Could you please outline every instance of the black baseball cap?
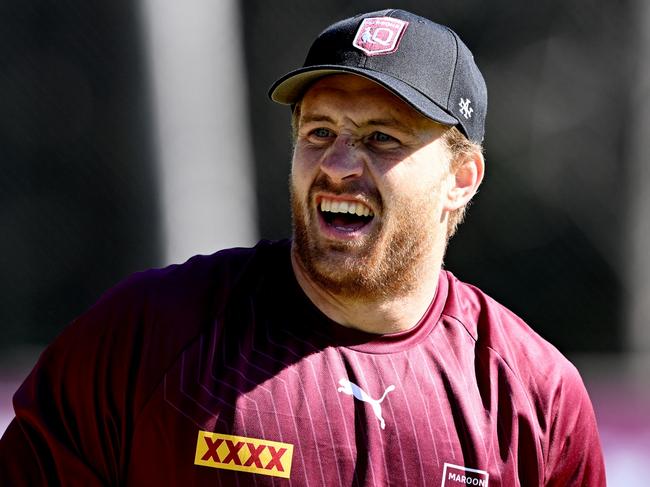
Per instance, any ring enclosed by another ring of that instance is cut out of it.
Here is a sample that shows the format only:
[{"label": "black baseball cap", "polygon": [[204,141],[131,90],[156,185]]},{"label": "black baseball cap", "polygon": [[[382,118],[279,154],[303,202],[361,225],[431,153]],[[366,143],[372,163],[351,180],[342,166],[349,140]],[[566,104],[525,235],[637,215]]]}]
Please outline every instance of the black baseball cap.
[{"label": "black baseball cap", "polygon": [[269,91],[272,101],[293,106],[299,101],[312,83],[325,76],[333,74],[350,73],[365,77],[381,85],[401,98],[426,117],[445,125],[456,126],[473,142],[483,142],[487,100],[486,85],[469,49],[451,29],[404,10],[389,9],[358,15],[335,23],[323,31],[312,44],[302,68],[291,71],[273,84]]}]

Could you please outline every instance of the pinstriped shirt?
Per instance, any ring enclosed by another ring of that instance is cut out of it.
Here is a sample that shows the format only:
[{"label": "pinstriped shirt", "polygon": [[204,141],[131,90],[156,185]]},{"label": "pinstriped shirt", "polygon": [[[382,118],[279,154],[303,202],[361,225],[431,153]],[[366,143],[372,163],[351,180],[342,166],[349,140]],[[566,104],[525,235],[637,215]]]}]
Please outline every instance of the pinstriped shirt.
[{"label": "pinstriped shirt", "polygon": [[264,243],[253,249],[235,249],[192,259],[183,265],[138,274],[116,288],[70,327],[50,348],[16,396],[17,418],[2,443],[30,440],[32,455],[51,459],[43,468],[45,476],[72,473],[99,483],[121,483],[129,485],[405,485],[462,486],[605,485],[603,463],[595,420],[587,393],[574,366],[515,315],[477,289],[459,281],[449,272],[441,271],[436,296],[418,324],[406,332],[379,336],[345,328],[327,319],[304,295],[291,272],[288,242]]}]

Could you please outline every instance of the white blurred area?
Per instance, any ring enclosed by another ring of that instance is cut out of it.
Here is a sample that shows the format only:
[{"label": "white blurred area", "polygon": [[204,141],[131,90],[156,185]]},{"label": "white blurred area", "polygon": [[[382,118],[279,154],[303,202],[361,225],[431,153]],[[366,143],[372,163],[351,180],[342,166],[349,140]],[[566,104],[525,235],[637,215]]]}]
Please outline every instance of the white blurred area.
[{"label": "white blurred area", "polygon": [[252,152],[250,147],[244,59],[238,6],[234,0],[194,0],[191,5],[171,0],[144,0],[141,5],[150,68],[156,128],[157,159],[159,166],[159,189],[163,231],[164,263],[181,262],[198,253],[211,253],[221,248],[251,245],[257,240]]},{"label": "white blurred area", "polygon": [[632,95],[635,110],[630,115],[632,119],[630,139],[630,172],[628,178],[628,202],[626,251],[627,259],[626,273],[627,291],[627,345],[633,372],[645,385],[646,389],[650,389],[650,305],[650,137],[650,52],[650,4],[643,0],[636,0],[636,9],[641,26],[637,31],[639,33],[637,58],[645,61],[639,63]]},{"label": "white blurred area", "polygon": [[[618,397],[620,406],[611,413],[612,421],[605,420],[601,432],[603,442],[606,447],[609,470],[609,481],[611,486],[625,486],[635,484],[635,480],[646,476],[645,470],[650,454],[650,247],[650,128],[650,18],[650,4],[644,0],[638,0],[633,3],[639,23],[636,56],[639,61],[632,94],[633,106],[630,140],[630,168],[628,176],[627,226],[625,279],[627,347],[625,383],[629,384],[628,391],[634,391],[631,395],[624,390]],[[615,435],[617,431],[628,431],[627,438],[623,440]],[[611,388],[609,397],[616,396],[616,388]]]}]

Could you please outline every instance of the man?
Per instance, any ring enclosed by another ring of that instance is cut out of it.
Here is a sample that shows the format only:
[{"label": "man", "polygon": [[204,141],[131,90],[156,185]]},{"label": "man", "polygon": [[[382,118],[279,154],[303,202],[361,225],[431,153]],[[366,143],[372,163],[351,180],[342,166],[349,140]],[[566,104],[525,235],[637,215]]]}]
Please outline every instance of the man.
[{"label": "man", "polygon": [[137,274],[107,293],[98,304],[72,324],[45,353],[15,397],[16,418],[3,437],[2,486],[45,483],[80,485],[364,485],[599,486],[605,484],[602,456],[592,407],[576,369],[517,317],[476,288],[460,282],[442,266],[445,247],[483,178],[484,163],[481,151],[486,107],[486,87],[469,51],[452,30],[401,10],[383,10],[347,19],[327,28],[313,43],[304,67],[281,78],[271,89],[271,98],[293,108],[294,147],[291,182],[294,235],[292,242],[262,242],[253,249],[230,249],[177,266]]}]

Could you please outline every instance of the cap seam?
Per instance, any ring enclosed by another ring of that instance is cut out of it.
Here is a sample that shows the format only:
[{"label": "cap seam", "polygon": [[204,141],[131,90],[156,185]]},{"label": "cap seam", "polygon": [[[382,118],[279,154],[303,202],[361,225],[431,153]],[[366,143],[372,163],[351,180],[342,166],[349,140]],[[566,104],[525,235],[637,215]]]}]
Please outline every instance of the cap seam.
[{"label": "cap seam", "polygon": [[455,56],[453,73],[451,83],[449,89],[447,100],[447,110],[451,111],[451,107],[450,102],[454,84],[458,69],[459,55],[459,49],[458,40],[456,36],[453,31],[449,28],[445,26],[446,30],[450,33],[454,41],[455,47]]},{"label": "cap seam", "polygon": [[[364,69],[374,72],[382,74],[386,74],[410,87],[412,89],[419,92],[421,95],[447,113],[448,109],[441,106],[439,102],[433,99],[428,94],[424,93],[416,87],[406,80],[402,80],[391,74],[380,71],[372,68],[368,68],[364,66]],[[373,79],[376,83],[380,84],[390,91],[393,89],[387,86],[381,81],[377,79]],[[448,114],[455,119],[457,118],[452,114]],[[397,96],[403,98],[396,93],[393,93]],[[422,114],[426,116],[428,115]]]}]

